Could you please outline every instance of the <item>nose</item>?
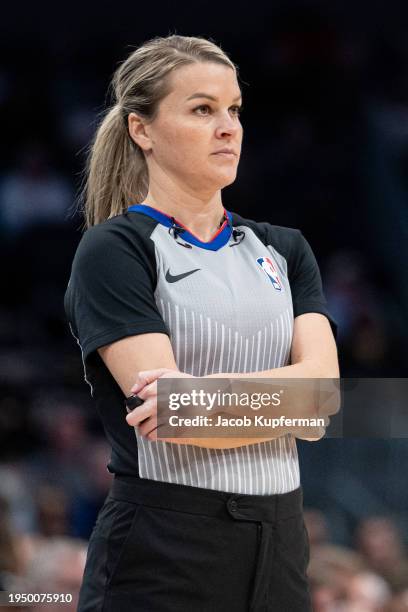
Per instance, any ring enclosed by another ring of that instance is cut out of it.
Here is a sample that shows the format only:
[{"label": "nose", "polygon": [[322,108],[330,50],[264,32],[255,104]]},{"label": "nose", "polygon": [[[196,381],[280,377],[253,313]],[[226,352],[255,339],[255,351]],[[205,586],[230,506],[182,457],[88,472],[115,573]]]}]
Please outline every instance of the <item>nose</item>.
[{"label": "nose", "polygon": [[242,128],[238,118],[230,115],[231,113],[227,112],[222,114],[217,124],[216,131],[216,135],[218,138],[222,138],[226,136],[233,136],[237,134]]}]

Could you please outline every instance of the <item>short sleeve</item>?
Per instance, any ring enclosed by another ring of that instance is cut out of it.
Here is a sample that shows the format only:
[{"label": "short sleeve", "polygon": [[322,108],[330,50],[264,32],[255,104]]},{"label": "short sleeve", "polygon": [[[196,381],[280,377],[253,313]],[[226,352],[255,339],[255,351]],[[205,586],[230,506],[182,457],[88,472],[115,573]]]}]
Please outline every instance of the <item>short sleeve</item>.
[{"label": "short sleeve", "polygon": [[292,294],[294,317],[311,312],[321,313],[327,317],[330,323],[334,336],[337,337],[337,324],[329,312],[323,290],[321,277],[317,261],[309,244],[300,231],[297,230],[295,236],[288,263],[288,276]]},{"label": "short sleeve", "polygon": [[170,333],[157,307],[154,297],[156,274],[153,242],[151,249],[147,248],[145,239],[132,239],[113,225],[103,224],[89,229],[84,235],[75,254],[70,278],[64,300],[65,311],[73,333],[80,345],[84,359],[98,348],[127,336],[155,332]]}]

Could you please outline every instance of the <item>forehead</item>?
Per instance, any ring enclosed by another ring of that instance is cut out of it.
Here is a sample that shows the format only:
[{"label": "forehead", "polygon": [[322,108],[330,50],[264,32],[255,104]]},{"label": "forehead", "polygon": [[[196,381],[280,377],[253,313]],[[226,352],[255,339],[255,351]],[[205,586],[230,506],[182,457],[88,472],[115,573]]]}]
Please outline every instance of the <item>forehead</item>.
[{"label": "forehead", "polygon": [[207,62],[199,62],[175,69],[170,76],[170,91],[167,97],[169,101],[186,101],[188,97],[199,92],[205,93],[218,98],[225,97],[231,97],[235,98],[241,94],[235,71],[227,65]]}]

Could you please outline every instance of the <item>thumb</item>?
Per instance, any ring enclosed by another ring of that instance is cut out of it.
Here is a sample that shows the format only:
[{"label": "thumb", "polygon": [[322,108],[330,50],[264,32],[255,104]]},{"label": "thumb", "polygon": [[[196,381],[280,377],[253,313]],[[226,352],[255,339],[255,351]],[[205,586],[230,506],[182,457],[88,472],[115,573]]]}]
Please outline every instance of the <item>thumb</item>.
[{"label": "thumb", "polygon": [[137,377],[138,381],[131,389],[131,393],[135,394],[142,389],[145,385],[149,384],[154,381],[165,373],[172,370],[168,368],[159,368],[157,369],[142,371],[138,372],[138,376]]}]

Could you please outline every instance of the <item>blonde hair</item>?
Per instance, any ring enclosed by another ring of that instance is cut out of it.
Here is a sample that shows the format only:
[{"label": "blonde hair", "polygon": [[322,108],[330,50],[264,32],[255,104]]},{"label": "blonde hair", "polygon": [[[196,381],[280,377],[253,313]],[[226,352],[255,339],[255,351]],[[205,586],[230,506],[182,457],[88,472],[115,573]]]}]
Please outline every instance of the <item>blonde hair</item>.
[{"label": "blonde hair", "polygon": [[138,48],[118,67],[113,76],[111,85],[113,96],[113,105],[106,111],[89,148],[80,200],[87,228],[126,211],[129,205],[142,201],[147,196],[149,179],[148,170],[143,151],[131,138],[128,131],[127,120],[129,113],[134,112],[150,121],[155,118],[160,101],[169,93],[169,79],[165,78],[176,68],[198,62],[210,62],[223,64],[233,69],[238,77],[238,68],[216,44],[206,38],[171,35],[167,37],[157,37],[148,41]]}]

